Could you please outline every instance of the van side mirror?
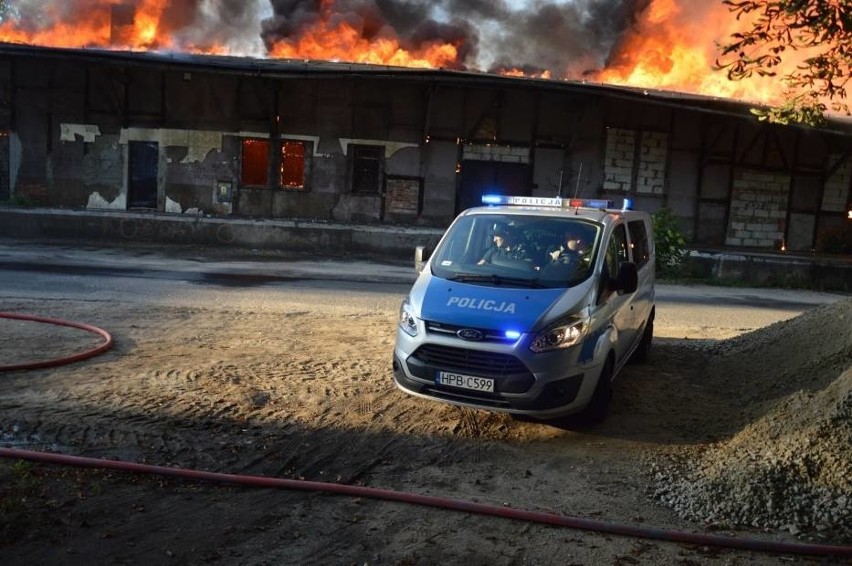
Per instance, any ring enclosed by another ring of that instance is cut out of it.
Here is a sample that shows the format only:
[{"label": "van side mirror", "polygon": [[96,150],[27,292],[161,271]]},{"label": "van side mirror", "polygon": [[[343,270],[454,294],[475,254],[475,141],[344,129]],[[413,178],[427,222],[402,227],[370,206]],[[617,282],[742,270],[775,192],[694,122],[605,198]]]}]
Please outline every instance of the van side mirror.
[{"label": "van side mirror", "polygon": [[432,250],[424,246],[416,246],[415,250],[414,259],[414,264],[416,272],[420,273],[431,255]]},{"label": "van side mirror", "polygon": [[615,285],[615,290],[626,293],[631,293],[635,292],[638,286],[638,271],[635,263],[626,261],[620,263]]}]

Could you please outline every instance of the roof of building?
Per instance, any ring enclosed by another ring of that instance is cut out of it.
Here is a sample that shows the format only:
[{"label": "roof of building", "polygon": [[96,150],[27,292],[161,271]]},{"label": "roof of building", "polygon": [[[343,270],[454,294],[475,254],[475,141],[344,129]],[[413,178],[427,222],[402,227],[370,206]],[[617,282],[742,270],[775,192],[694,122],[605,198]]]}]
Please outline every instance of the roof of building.
[{"label": "roof of building", "polygon": [[[473,83],[508,86],[517,85],[543,90],[584,94],[606,94],[607,96],[634,100],[641,99],[651,103],[707,112],[750,117],[752,108],[764,106],[758,103],[726,98],[658,89],[643,88],[577,80],[533,78],[463,70],[419,68],[331,61],[265,58],[171,52],[112,50],[97,48],[60,48],[0,42],[0,54],[80,60],[111,63],[172,67],[183,70],[191,69],[276,78],[311,75],[332,77],[351,76],[390,77],[433,82]],[[827,116],[827,127],[821,129],[852,136],[852,119],[847,117]]]}]

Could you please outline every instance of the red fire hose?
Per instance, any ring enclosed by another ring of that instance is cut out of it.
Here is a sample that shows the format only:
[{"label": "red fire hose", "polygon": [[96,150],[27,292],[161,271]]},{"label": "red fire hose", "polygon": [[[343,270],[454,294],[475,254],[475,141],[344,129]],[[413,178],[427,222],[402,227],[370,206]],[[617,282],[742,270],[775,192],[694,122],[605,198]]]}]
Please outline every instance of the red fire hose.
[{"label": "red fire hose", "polygon": [[259,476],[248,476],[142,464],[131,462],[99,459],[0,447],[0,457],[20,459],[44,463],[116,470],[254,487],[277,488],[320,492],[393,501],[480,514],[583,530],[702,546],[724,547],[765,552],[848,558],[852,556],[852,546],[840,546],[772,541],[701,534],[634,526],[580,518],[539,511],[533,511],[446,498],[361,486]]},{"label": "red fire hose", "polygon": [[104,338],[103,342],[95,348],[76,354],[54,359],[5,365],[0,365],[0,372],[54,367],[71,363],[95,356],[111,348],[113,344],[113,338],[109,333],[97,327],[81,323],[37,316],[0,312],[0,318],[12,319],[44,323],[81,329],[99,335]]},{"label": "red fire hose", "polygon": [[[714,546],[766,552],[819,556],[852,557],[852,546],[837,546],[737,538],[635,526],[486,504],[454,499],[359,486],[280,478],[229,474],[143,464],[124,461],[108,460],[0,447],[0,457],[27,460],[42,463],[117,470],[255,487],[278,488],[329,493],[386,500],[467,512],[596,532],[704,546]],[[35,316],[0,313],[0,317],[68,326],[99,334],[106,340],[94,349],[67,357],[44,361],[0,366],[0,371],[31,369],[57,366],[92,357],[109,349],[113,343],[111,335],[99,328],[85,324]]]}]

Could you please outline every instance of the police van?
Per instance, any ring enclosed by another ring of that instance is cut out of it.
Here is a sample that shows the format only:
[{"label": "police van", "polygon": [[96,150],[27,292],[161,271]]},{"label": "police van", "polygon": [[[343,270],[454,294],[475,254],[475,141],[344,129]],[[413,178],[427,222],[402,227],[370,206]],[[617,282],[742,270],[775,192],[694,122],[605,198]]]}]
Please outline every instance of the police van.
[{"label": "police van", "polygon": [[401,390],[413,395],[457,405],[549,419],[580,413],[592,422],[606,416],[613,380],[629,359],[645,359],[651,346],[655,311],[655,276],[653,235],[650,214],[633,210],[629,199],[618,209],[612,201],[485,195],[482,206],[465,210],[454,220],[431,254],[419,247],[414,260],[420,274],[401,304],[393,359],[394,381]]}]

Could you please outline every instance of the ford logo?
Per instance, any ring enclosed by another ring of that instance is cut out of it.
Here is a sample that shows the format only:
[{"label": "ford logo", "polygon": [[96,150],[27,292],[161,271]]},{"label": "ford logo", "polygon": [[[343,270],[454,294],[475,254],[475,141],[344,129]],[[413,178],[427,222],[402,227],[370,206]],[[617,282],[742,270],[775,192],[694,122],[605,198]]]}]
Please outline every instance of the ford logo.
[{"label": "ford logo", "polygon": [[480,341],[484,338],[484,334],[482,331],[475,329],[465,328],[457,331],[457,336],[463,340],[474,341]]}]

